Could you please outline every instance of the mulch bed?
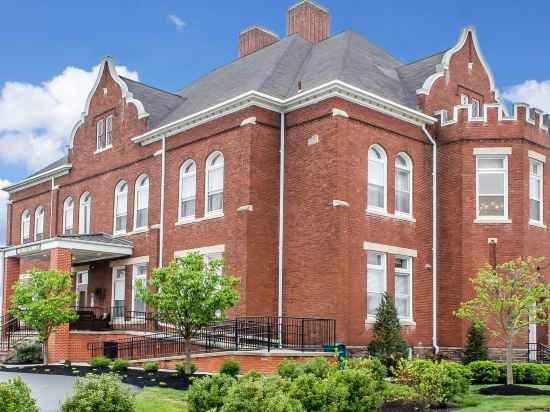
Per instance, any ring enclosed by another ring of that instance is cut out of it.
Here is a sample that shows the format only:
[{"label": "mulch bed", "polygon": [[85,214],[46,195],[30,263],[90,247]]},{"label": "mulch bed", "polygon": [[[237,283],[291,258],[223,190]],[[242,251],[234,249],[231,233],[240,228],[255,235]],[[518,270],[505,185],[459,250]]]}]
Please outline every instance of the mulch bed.
[{"label": "mulch bed", "polygon": [[430,409],[425,407],[422,403],[414,401],[409,401],[404,400],[400,401],[393,401],[387,402],[380,408],[379,408],[378,412],[423,412],[427,411],[432,412],[444,412],[451,411],[457,408],[456,406],[450,406],[447,408]]},{"label": "mulch bed", "polygon": [[535,396],[550,395],[550,390],[543,390],[536,388],[527,386],[515,385],[500,385],[496,386],[492,386],[483,388],[479,390],[479,393],[483,395],[492,395],[513,396],[517,396],[521,395],[528,396]]},{"label": "mulch bed", "polygon": [[[172,372],[159,371],[154,373],[148,373],[138,369],[128,369],[127,371],[118,373],[122,378],[122,381],[127,384],[142,388],[145,387],[159,387],[183,390],[188,389],[190,382],[189,377],[185,376],[179,376]],[[96,374],[100,374],[112,372],[109,368],[105,369],[92,368],[88,366],[50,365],[46,366],[40,366],[0,367],[1,372],[27,373],[49,375],[57,375],[83,377],[90,373]],[[201,377],[206,375],[196,374],[191,377]]]}]

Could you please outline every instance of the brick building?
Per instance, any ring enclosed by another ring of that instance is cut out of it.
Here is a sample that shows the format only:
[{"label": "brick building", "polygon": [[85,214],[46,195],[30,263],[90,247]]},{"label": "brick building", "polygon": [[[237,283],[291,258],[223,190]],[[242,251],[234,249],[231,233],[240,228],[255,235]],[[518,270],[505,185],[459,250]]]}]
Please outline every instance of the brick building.
[{"label": "brick building", "polygon": [[[124,310],[145,311],[132,285],[147,278],[152,269],[190,251],[198,251],[208,258],[224,256],[225,271],[240,277],[241,300],[233,314],[325,317],[336,319],[336,339],[359,349],[369,342],[376,309],[383,292],[388,291],[395,299],[406,340],[417,351],[452,351],[463,346],[467,324],[453,318],[453,310],[471,294],[469,279],[490,257],[490,242],[495,241],[498,261],[529,255],[548,256],[550,241],[543,205],[550,204],[550,170],[545,162],[549,147],[549,116],[524,104],[515,104],[511,112],[501,103],[490,68],[482,55],[474,28],[465,28],[452,48],[409,64],[401,62],[351,30],[331,36],[329,11],[308,0],[288,9],[286,38],[254,25],[240,34],[238,59],[215,70],[174,94],[117,75],[112,59],[105,57],[81,118],[73,130],[67,156],[6,189],[10,194],[8,245],[4,252],[4,311],[9,303],[12,284],[33,267],[73,271],[79,307],[108,307],[114,319]],[[85,343],[104,338],[66,329],[59,329],[51,343],[54,359],[85,359]],[[548,344],[548,328],[530,329],[530,338]],[[525,348],[526,337],[518,342],[518,349]]]}]

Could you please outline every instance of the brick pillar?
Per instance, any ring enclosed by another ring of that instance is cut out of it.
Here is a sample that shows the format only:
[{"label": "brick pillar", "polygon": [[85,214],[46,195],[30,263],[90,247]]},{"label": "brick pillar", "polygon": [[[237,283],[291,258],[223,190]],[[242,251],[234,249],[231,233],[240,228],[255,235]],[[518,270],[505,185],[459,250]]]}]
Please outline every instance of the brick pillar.
[{"label": "brick pillar", "polygon": [[7,257],[4,262],[0,263],[5,265],[4,268],[3,299],[3,308],[2,314],[7,315],[11,303],[11,299],[13,286],[19,279],[20,273],[20,259],[15,257]]},{"label": "brick pillar", "polygon": [[[54,330],[50,337],[48,345],[48,360],[50,364],[64,360],[69,360],[70,356],[70,343],[69,324],[64,324]],[[52,249],[50,253],[50,269],[65,272],[71,272],[72,260],[72,255],[70,250],[64,249]]]}]

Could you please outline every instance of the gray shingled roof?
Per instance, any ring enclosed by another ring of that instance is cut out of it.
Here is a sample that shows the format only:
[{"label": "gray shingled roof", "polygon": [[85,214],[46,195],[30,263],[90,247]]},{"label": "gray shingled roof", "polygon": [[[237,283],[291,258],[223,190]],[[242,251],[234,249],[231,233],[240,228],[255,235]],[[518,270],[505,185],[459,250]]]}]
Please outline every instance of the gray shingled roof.
[{"label": "gray shingled roof", "polygon": [[68,155],[66,155],[61,158],[55,161],[43,168],[39,170],[27,177],[27,179],[32,178],[36,176],[49,171],[66,164],[69,162],[68,157]]},{"label": "gray shingled roof", "polygon": [[131,241],[121,238],[116,238],[111,235],[104,233],[98,233],[96,234],[90,234],[68,235],[61,235],[56,237],[66,239],[70,239],[86,241],[97,242],[115,245],[131,247],[134,245]]}]

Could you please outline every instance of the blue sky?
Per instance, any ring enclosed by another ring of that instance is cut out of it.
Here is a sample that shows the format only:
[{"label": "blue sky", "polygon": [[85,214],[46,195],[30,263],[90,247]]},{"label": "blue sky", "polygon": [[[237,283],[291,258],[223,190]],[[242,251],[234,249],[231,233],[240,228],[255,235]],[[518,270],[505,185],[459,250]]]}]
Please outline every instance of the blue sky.
[{"label": "blue sky", "polygon": [[[124,73],[154,86],[174,91],[211,70],[236,58],[238,32],[251,25],[260,24],[284,36],[286,9],[293,4],[293,0],[233,1],[106,1],[80,2],[59,0],[52,2],[30,1],[3,1],[0,29],[0,136],[0,186],[24,177],[61,153],[75,117],[79,114],[94,74],[93,69],[104,55],[111,55]],[[463,26],[476,26],[482,49],[495,75],[498,87],[512,96],[527,100],[550,112],[550,54],[544,44],[550,37],[550,10],[544,0],[525,2],[507,0],[469,2],[459,1],[384,1],[320,0],[320,4],[331,10],[333,34],[351,28],[404,62],[409,62],[453,46]]]}]

